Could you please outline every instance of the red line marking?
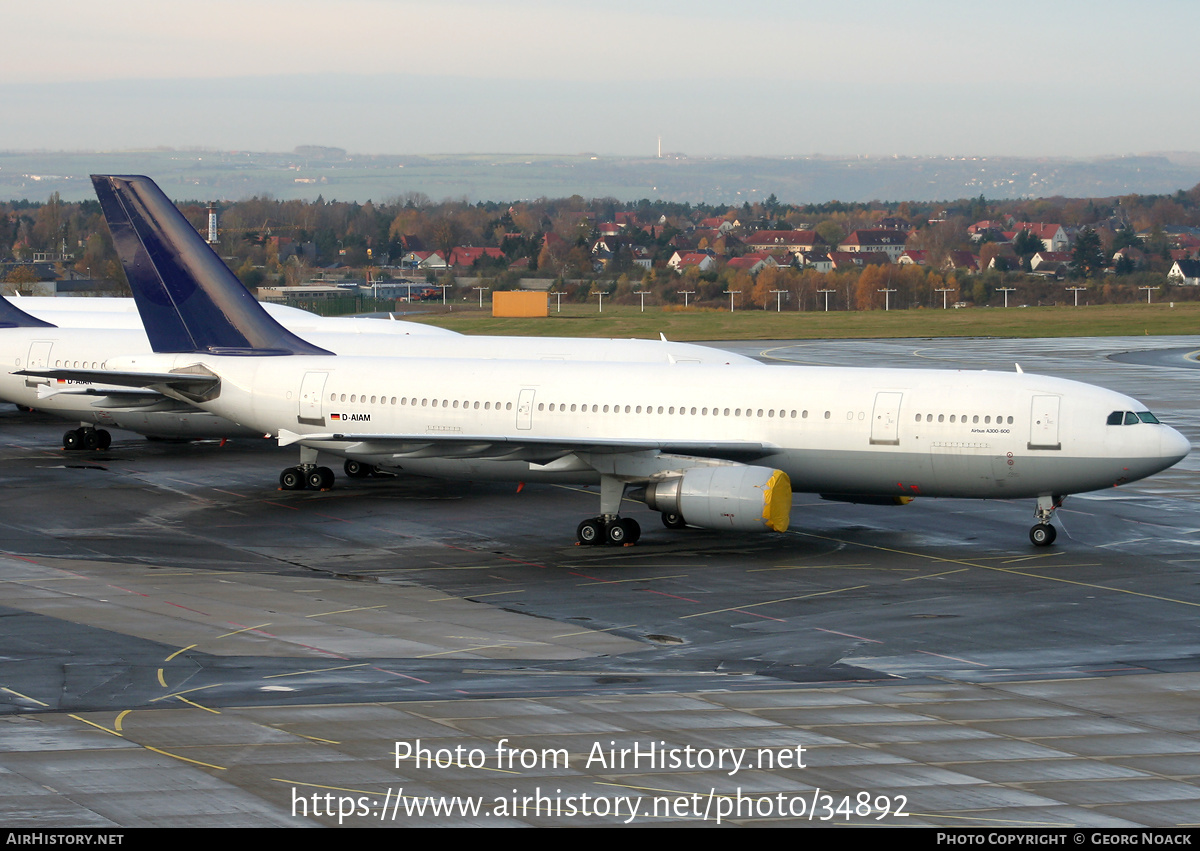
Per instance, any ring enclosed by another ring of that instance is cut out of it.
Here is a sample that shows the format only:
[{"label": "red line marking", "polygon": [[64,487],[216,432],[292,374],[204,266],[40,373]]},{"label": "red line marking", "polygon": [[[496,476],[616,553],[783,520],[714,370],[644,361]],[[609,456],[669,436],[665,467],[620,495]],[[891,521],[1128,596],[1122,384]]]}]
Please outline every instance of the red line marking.
[{"label": "red line marking", "polygon": [[813,628],[816,630],[852,638],[859,640],[882,644],[884,642],[855,635],[822,628]]},{"label": "red line marking", "polygon": [[424,680],[413,676],[390,670],[372,666],[374,669],[400,677],[412,680],[424,684],[430,684],[430,681]]},{"label": "red line marking", "polygon": [[210,614],[205,612],[193,609],[189,607],[163,600],[165,601],[161,601],[168,605],[176,607],[202,615],[206,617],[212,616]]},{"label": "red line marking", "polygon": [[699,604],[700,601],[664,592],[646,589],[647,593],[656,594]]}]

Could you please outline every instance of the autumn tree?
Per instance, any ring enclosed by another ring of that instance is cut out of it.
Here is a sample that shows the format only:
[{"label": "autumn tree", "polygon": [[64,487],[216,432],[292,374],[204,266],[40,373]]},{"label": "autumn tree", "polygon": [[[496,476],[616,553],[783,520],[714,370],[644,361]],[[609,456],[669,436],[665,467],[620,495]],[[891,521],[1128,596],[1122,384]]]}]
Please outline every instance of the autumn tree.
[{"label": "autumn tree", "polygon": [[1075,267],[1078,272],[1085,277],[1094,277],[1100,274],[1106,264],[1100,238],[1096,231],[1086,226],[1077,234],[1076,241],[1072,254]]}]

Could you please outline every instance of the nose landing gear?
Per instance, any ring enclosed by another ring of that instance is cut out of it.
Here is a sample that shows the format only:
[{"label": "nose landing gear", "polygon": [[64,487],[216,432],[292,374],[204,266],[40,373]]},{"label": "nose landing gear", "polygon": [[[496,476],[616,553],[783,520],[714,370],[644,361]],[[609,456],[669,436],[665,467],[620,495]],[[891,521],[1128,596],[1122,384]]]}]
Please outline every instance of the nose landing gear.
[{"label": "nose landing gear", "polygon": [[1066,498],[1062,496],[1039,496],[1035,513],[1039,522],[1031,528],[1029,535],[1031,542],[1036,546],[1049,546],[1055,542],[1057,535],[1057,530],[1050,522],[1056,509],[1060,507]]}]

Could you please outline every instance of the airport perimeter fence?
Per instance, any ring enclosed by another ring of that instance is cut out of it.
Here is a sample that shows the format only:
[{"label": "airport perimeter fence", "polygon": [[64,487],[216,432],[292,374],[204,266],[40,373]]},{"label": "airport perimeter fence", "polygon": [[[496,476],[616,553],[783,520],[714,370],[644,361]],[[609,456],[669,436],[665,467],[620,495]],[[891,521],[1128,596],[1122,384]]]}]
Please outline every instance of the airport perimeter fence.
[{"label": "airport perimeter fence", "polygon": [[336,298],[287,298],[278,303],[302,309],[324,317],[329,317],[381,312],[392,312],[396,310],[396,303],[395,299],[377,298],[366,296],[351,296]]}]

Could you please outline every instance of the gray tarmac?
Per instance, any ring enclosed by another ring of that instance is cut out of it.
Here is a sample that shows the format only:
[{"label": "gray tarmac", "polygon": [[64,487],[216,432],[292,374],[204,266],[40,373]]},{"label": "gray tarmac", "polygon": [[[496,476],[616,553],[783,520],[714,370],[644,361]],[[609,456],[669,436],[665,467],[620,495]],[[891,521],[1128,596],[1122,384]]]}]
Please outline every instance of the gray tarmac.
[{"label": "gray tarmac", "polygon": [[[391,478],[347,480],[326,493],[277,491],[277,473],[296,458],[266,442],[154,443],[120,432],[109,451],[67,453],[58,448],[66,423],[9,409],[0,414],[0,825],[25,827],[703,824],[876,824],[954,827],[1196,826],[1200,817],[1200,474],[1195,454],[1162,475],[1108,492],[1072,496],[1058,514],[1058,545],[1042,550],[1028,544],[1032,502],[921,500],[903,507],[854,506],[797,494],[790,533],[774,536],[666,530],[644,506],[629,504],[644,533],[636,548],[574,547],[574,526],[598,509],[596,489]],[[1188,337],[1048,340],[917,340],[723,344],[774,363],[1037,371],[1107,386],[1135,396],[1195,442],[1200,438],[1199,385]]]}]

